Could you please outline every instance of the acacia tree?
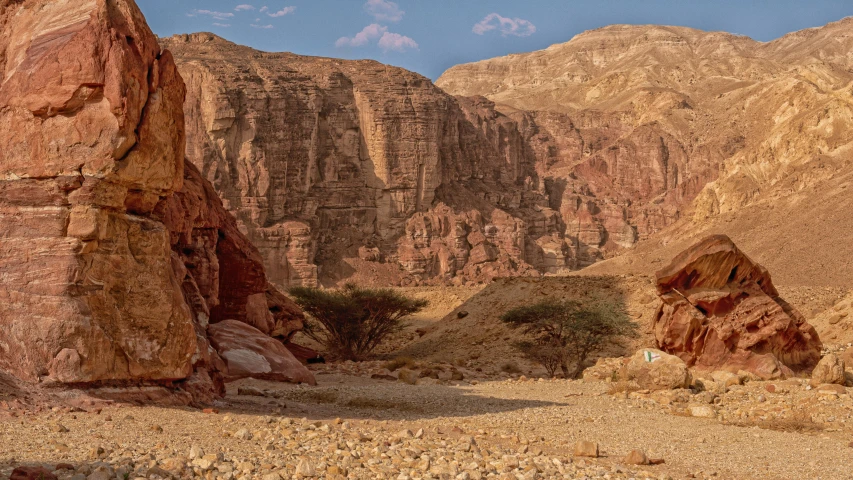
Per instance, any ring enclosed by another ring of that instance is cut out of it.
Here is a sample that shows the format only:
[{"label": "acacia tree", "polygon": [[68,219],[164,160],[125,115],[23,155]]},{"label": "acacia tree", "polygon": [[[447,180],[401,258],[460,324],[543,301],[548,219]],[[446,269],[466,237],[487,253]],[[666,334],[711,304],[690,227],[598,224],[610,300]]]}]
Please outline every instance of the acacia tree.
[{"label": "acacia tree", "polygon": [[[584,362],[592,354],[599,352],[609,345],[618,344],[623,337],[632,337],[637,335],[637,325],[611,306],[598,306],[591,308],[584,308],[581,302],[546,300],[535,304],[515,308],[502,315],[501,319],[513,328],[521,328],[533,338],[533,342],[522,342],[518,346],[526,356],[543,364],[552,376],[557,363],[566,378],[576,378],[582,371]],[[570,371],[569,364],[574,364],[574,369]]]},{"label": "acacia tree", "polygon": [[341,359],[348,360],[363,360],[388,336],[406,327],[403,318],[421,310],[429,303],[425,300],[411,299],[391,289],[380,289],[362,288],[352,284],[348,284],[339,290],[329,290],[307,287],[296,287],[289,290],[296,302],[310,317],[305,323],[303,333],[323,345],[331,353]]}]

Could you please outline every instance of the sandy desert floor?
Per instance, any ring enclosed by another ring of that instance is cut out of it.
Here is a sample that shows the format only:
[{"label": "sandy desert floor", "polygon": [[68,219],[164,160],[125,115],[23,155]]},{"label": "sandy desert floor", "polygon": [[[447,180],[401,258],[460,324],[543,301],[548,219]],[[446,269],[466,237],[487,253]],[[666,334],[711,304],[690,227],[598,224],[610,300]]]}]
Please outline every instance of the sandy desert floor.
[{"label": "sandy desert floor", "polygon": [[[705,396],[686,393],[665,397],[642,393],[610,393],[610,383],[556,380],[503,380],[450,384],[412,385],[338,373],[320,374],[316,388],[247,380],[230,384],[228,396],[216,405],[216,412],[185,408],[111,406],[94,410],[59,408],[46,414],[7,416],[0,420],[0,478],[8,478],[13,466],[27,464],[65,465],[58,478],[284,478],[504,478],[647,478],[830,479],[853,478],[853,448],[849,447],[853,426],[851,396],[814,391],[792,380],[778,386],[777,393],[768,393],[766,381],[734,387],[711,406],[715,418],[691,417],[696,406],[708,406]],[[819,404],[808,427],[794,422],[773,422],[775,407],[795,411],[810,403]],[[643,449],[651,459],[662,459],[665,463],[651,466],[626,465],[623,458],[633,449]],[[601,458],[573,457],[573,447],[578,440],[598,442]]]}]

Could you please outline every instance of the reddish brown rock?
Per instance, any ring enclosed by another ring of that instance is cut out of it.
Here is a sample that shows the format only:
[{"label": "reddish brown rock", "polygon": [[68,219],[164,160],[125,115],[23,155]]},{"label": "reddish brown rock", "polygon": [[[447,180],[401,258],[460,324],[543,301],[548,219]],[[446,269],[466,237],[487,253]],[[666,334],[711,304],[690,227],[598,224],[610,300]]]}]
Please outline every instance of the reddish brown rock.
[{"label": "reddish brown rock", "polygon": [[142,381],[168,381],[187,378],[192,372],[192,359],[197,351],[193,323],[172,270],[167,228],[149,214],[156,204],[181,186],[185,138],[182,108],[185,88],[169,53],[161,50],[134,2],[127,0],[56,1],[26,0],[4,3],[0,9],[0,176],[0,341],[0,368],[28,381],[88,383],[119,380]]},{"label": "reddish brown rock", "polygon": [[298,360],[304,364],[307,364],[309,359],[316,359],[321,357],[320,353],[313,349],[292,343],[286,343],[285,346]]},{"label": "reddish brown rock", "polygon": [[227,365],[227,379],[232,380],[248,377],[271,380],[316,384],[314,377],[290,352],[281,342],[244,323],[233,320],[227,320],[208,326],[208,332],[211,343]]},{"label": "reddish brown rock", "polygon": [[9,478],[9,480],[57,480],[58,477],[49,470],[43,467],[34,467],[22,466],[14,469]]},{"label": "reddish brown rock", "polygon": [[[494,104],[484,99],[458,99],[444,93],[421,75],[370,61],[329,60],[284,53],[264,53],[231,43],[211,34],[199,33],[160,40],[175,54],[188,88],[186,108],[188,137],[187,156],[210,182],[262,255],[271,282],[277,286],[334,284],[377,269],[394,272],[383,280],[390,283],[447,282],[458,276],[468,280],[485,280],[503,274],[533,275],[565,269],[570,256],[557,211],[550,210],[546,195],[538,189],[533,161],[513,120],[495,110]],[[472,233],[482,236],[488,243],[475,246],[467,240]]]},{"label": "reddish brown rock", "polygon": [[705,239],[678,255],[669,266],[656,273],[658,293],[663,303],[659,309],[654,324],[656,340],[660,348],[683,359],[688,365],[703,369],[751,372],[765,379],[789,375],[793,372],[811,371],[820,358],[821,343],[815,330],[796,310],[779,297],[768,272],[741,252],[727,236],[717,235]]},{"label": "reddish brown rock", "polygon": [[24,380],[88,385],[93,395],[125,401],[172,404],[211,400],[225,391],[220,377],[227,365],[208,344],[207,325],[229,318],[257,326],[263,333],[288,338],[301,327],[301,312],[291,301],[268,285],[261,257],[199,171],[184,161],[185,139],[183,105],[186,89],[169,52],[161,49],[133,0],[50,1],[24,0],[0,5],[0,194],[0,369]]}]

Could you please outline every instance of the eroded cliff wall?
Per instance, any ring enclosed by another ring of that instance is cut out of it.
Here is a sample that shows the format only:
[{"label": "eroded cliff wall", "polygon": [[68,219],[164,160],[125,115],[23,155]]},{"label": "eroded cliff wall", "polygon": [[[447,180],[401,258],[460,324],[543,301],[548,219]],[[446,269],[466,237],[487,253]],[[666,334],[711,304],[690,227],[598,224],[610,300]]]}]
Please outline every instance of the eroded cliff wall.
[{"label": "eroded cliff wall", "polygon": [[[558,218],[539,188],[534,160],[513,120],[495,111],[491,102],[450,97],[418,74],[370,61],[350,61],[258,52],[206,33],[163,38],[160,42],[174,52],[187,85],[188,157],[213,185],[246,234],[260,250],[272,281],[281,286],[337,282],[376,270],[375,280],[388,283],[484,278],[511,272],[537,274],[537,268],[564,269],[569,254]],[[555,250],[560,259],[543,259]]]}]

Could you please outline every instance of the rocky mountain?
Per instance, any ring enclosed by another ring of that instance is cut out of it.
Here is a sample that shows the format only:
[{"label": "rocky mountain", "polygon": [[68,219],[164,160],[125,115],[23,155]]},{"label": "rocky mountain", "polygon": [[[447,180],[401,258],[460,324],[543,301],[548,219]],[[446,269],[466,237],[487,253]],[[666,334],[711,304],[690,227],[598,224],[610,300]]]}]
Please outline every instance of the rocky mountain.
[{"label": "rocky mountain", "polygon": [[[229,357],[221,358],[208,340],[208,324],[228,319],[241,322],[260,336],[286,338],[301,325],[302,314],[295,305],[268,285],[259,253],[241,233],[215,193],[191,164],[185,170],[184,85],[169,51],[161,49],[133,0],[26,0],[0,3],[0,359],[0,370],[32,385],[107,387],[97,395],[178,402],[205,401],[223,391],[222,377],[228,375]],[[281,365],[289,379],[312,382],[311,374],[290,355]]]},{"label": "rocky mountain", "polygon": [[[569,42],[532,53],[503,57],[451,68],[436,83],[456,95],[484,95],[498,104],[497,109],[513,116],[584,118],[592,116],[619,118],[622,130],[610,129],[609,145],[591,145],[580,154],[606,174],[591,183],[592,202],[602,204],[624,195],[629,206],[623,210],[640,237],[649,239],[630,253],[591,267],[591,273],[633,272],[646,273],[664,265],[675,253],[709,233],[726,233],[769,268],[786,284],[849,285],[850,237],[853,227],[843,212],[853,199],[849,190],[853,112],[853,19],[849,18],[818,28],[799,31],[765,44],[740,36],[673,27],[647,26],[613,26],[581,34]],[[645,200],[612,173],[633,165],[678,171],[665,182],[658,181],[658,196],[645,199],[652,205],[666,207],[653,228],[645,228],[633,212]],[[635,138],[640,131],[668,141],[669,156],[654,164],[647,151],[637,150],[620,162],[609,160],[612,148],[623,152],[626,139]],[[549,133],[567,124],[565,120],[556,127],[540,122],[540,128],[554,138],[566,138],[565,133]],[[586,179],[588,168],[578,164],[569,167],[572,175]]]}]

